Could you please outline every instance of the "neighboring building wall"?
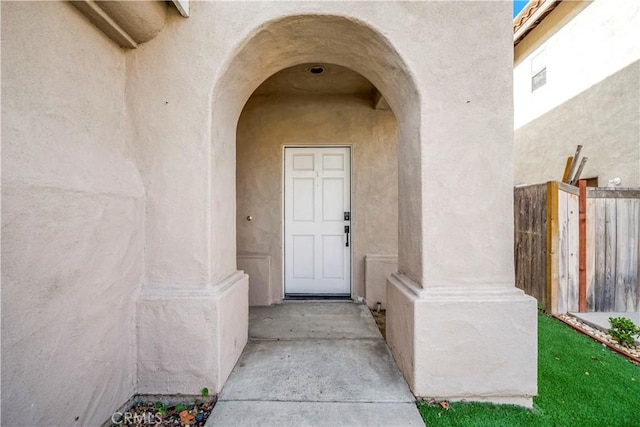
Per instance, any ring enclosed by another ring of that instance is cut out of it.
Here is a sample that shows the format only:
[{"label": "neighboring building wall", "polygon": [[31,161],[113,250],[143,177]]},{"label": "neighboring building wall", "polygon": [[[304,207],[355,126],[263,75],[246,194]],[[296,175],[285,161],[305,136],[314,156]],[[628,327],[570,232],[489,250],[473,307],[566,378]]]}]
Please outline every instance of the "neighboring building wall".
[{"label": "neighboring building wall", "polygon": [[516,184],[535,183],[561,179],[567,156],[572,155],[577,145],[582,143],[583,147],[582,155],[589,158],[581,177],[599,177],[599,186],[606,186],[609,180],[615,177],[621,177],[623,187],[640,187],[640,62],[635,62],[591,87],[580,94],[516,130]]},{"label": "neighboring building wall", "polygon": [[68,2],[1,2],[2,23],[2,425],[96,425],[103,422],[136,391],[135,295],[143,276],[143,238],[144,192],[139,175],[129,158],[124,98],[126,74],[124,52],[98,31]]},{"label": "neighboring building wall", "polygon": [[[634,1],[620,2],[598,0],[593,2],[563,2],[515,47],[514,79],[516,184],[528,184],[561,179],[567,156],[573,155],[577,144],[583,145],[583,155],[590,158],[581,176],[586,177],[599,176],[599,185],[606,185],[609,178],[620,177],[624,187],[640,186],[640,141],[638,101],[638,71],[640,55],[640,3]],[[531,87],[532,62],[538,56],[546,65],[546,84],[532,92]]]},{"label": "neighboring building wall", "polygon": [[[398,201],[397,164],[397,133],[395,117],[391,111],[374,110],[371,99],[345,95],[286,95],[262,96],[252,96],[248,102],[238,123],[237,146],[237,245],[239,253],[263,253],[271,256],[271,301],[281,301],[283,294],[282,249],[283,146],[301,144],[352,145],[352,223],[353,246],[352,261],[353,276],[352,295],[365,297],[364,257],[368,254],[396,254],[398,229],[397,214]],[[386,286],[386,277],[382,277],[379,283],[382,293]],[[252,222],[245,220],[248,215],[252,216]]]}]

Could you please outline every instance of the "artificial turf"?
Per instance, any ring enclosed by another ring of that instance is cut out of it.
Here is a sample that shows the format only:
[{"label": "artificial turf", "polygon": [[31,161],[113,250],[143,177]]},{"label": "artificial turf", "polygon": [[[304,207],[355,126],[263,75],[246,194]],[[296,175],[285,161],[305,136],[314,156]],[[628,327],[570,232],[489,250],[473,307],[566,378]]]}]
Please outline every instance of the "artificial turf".
[{"label": "artificial turf", "polygon": [[418,401],[418,408],[427,426],[598,426],[640,426],[640,367],[632,364],[628,360],[553,318],[540,313],[538,333],[538,396],[534,398],[534,409],[530,410],[516,406],[473,403],[451,403],[448,409]]}]

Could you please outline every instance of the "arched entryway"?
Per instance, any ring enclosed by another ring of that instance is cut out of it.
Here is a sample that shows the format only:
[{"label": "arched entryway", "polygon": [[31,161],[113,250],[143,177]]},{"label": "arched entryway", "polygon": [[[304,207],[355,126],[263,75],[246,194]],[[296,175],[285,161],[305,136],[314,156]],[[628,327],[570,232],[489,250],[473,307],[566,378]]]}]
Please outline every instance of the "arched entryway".
[{"label": "arched entryway", "polygon": [[248,101],[238,122],[236,154],[238,268],[250,275],[249,305],[267,305],[280,302],[283,298],[326,297],[347,297],[374,307],[378,301],[386,309],[386,277],[397,270],[397,128],[395,116],[378,90],[364,77],[348,68],[328,63],[305,63],[281,70],[262,83]]},{"label": "arched entryway", "polygon": [[[319,15],[303,15],[289,17],[264,24],[243,44],[227,66],[215,89],[212,122],[216,144],[225,147],[222,152],[214,153],[214,162],[229,161],[235,156],[236,128],[242,109],[253,92],[269,77],[286,68],[306,63],[333,64],[350,69],[367,79],[380,92],[396,115],[398,134],[398,163],[404,166],[398,169],[399,194],[398,213],[399,223],[404,224],[399,229],[398,242],[399,270],[421,283],[421,212],[414,207],[420,206],[421,195],[420,130],[420,112],[419,95],[407,66],[394,48],[382,35],[363,23],[347,17]],[[222,175],[212,177],[212,182],[229,182],[232,178],[229,168],[213,169]],[[219,212],[230,222],[218,225],[220,231],[227,231],[234,221],[225,213]],[[229,202],[235,203],[235,197],[228,191]],[[226,207],[220,203],[220,211]]]},{"label": "arched entryway", "polygon": [[[455,20],[461,12],[435,3],[429,19],[445,16],[456,24],[454,29],[445,28],[446,42],[436,31],[429,43],[417,43],[410,48],[412,63],[421,65],[416,75],[390,41],[373,26],[352,17],[337,15],[302,14],[267,21],[254,30],[234,51],[219,74],[212,94],[211,235],[211,271],[236,270],[236,237],[229,232],[242,229],[237,223],[254,214],[230,209],[237,202],[236,173],[237,128],[241,114],[252,94],[271,76],[295,66],[334,65],[350,70],[368,80],[388,103],[397,121],[397,162],[398,268],[387,281],[388,322],[387,339],[403,375],[416,395],[463,399],[468,398],[530,405],[535,391],[535,302],[513,287],[510,226],[511,217],[510,166],[503,170],[498,167],[510,161],[509,108],[501,105],[509,100],[508,86],[490,72],[507,75],[503,62],[490,58],[483,62],[488,50],[479,46],[456,46],[454,34],[472,31]],[[470,70],[480,70],[487,79],[475,86],[462,77]],[[235,349],[221,365],[220,379],[226,378],[238,353]],[[283,294],[277,285],[266,300],[277,301]],[[489,41],[494,31],[473,27]],[[236,298],[234,310],[247,310],[247,303],[241,308]],[[241,326],[236,326],[235,337],[242,338]],[[485,186],[494,186],[487,194],[479,191]],[[503,13],[497,5],[490,13]],[[421,50],[428,45],[433,52]]]},{"label": "arched entryway", "polygon": [[[392,44],[381,34],[363,22],[344,16],[300,15],[288,17],[265,23],[240,45],[236,53],[226,65],[213,92],[212,137],[215,141],[211,182],[213,193],[218,196],[213,202],[212,240],[216,241],[216,235],[223,235],[231,229],[242,230],[236,221],[245,221],[252,212],[229,212],[228,206],[236,206],[236,187],[229,184],[236,181],[235,168],[229,167],[236,162],[236,132],[241,113],[250,97],[265,80],[283,70],[303,64],[318,64],[350,71],[368,81],[395,113],[397,124],[397,163],[403,166],[397,169],[398,190],[397,201],[398,235],[398,271],[418,283],[422,283],[422,212],[420,208],[422,195],[422,171],[420,134],[420,109],[419,94],[408,68]],[[213,248],[212,260],[235,266],[235,253],[227,247]],[[284,293],[278,286],[263,301],[270,302],[279,300]],[[350,291],[352,296],[364,295],[364,290],[356,287]]]}]

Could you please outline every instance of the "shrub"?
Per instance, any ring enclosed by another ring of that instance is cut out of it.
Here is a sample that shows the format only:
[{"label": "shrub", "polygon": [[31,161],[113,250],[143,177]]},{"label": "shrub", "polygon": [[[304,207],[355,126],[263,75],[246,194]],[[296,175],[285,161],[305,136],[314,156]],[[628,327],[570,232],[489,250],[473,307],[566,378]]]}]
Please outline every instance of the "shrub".
[{"label": "shrub", "polygon": [[625,347],[631,347],[635,345],[634,336],[640,336],[640,329],[630,320],[624,317],[619,317],[615,318],[611,317],[609,319],[611,327],[608,332],[619,344]]}]

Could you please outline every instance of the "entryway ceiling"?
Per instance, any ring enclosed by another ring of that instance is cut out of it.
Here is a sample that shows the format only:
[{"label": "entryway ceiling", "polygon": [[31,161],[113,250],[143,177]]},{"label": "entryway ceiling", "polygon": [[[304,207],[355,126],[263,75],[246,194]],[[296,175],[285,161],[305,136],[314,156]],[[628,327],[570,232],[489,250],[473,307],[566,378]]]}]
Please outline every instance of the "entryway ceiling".
[{"label": "entryway ceiling", "polygon": [[[256,89],[253,95],[292,94],[327,94],[354,95],[371,97],[375,90],[374,86],[364,77],[348,68],[334,64],[314,63],[308,63],[295,66],[282,70],[271,76]],[[321,67],[325,70],[318,74],[313,74],[310,69]]]}]

